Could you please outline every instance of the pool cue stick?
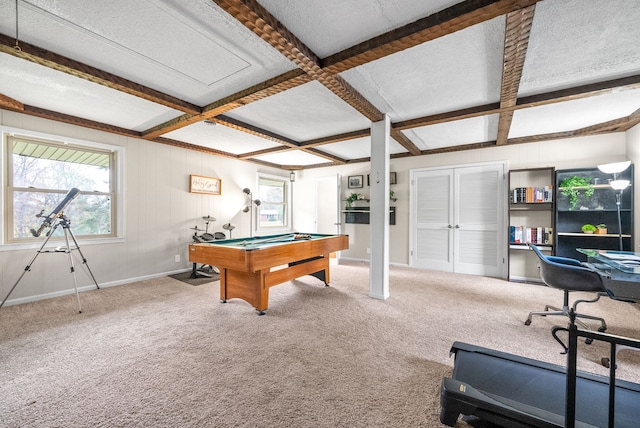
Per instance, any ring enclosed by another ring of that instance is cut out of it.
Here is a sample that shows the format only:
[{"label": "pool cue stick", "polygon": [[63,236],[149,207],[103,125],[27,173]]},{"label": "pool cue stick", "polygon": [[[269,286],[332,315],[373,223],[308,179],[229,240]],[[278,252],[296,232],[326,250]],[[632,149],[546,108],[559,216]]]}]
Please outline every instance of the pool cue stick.
[{"label": "pool cue stick", "polygon": [[285,241],[291,238],[295,240],[297,236],[304,236],[297,239],[309,239],[311,238],[309,234],[301,234],[293,233],[285,235],[269,238],[262,239],[251,241],[244,241],[239,244],[243,246],[250,245],[266,243]]},{"label": "pool cue stick", "polygon": [[289,234],[287,235],[279,236],[270,238],[260,239],[256,239],[252,241],[246,241],[246,240],[240,243],[240,245],[244,246],[249,245],[259,244],[271,242],[275,242],[275,241],[284,239],[285,237],[289,238],[293,237],[294,234]]}]

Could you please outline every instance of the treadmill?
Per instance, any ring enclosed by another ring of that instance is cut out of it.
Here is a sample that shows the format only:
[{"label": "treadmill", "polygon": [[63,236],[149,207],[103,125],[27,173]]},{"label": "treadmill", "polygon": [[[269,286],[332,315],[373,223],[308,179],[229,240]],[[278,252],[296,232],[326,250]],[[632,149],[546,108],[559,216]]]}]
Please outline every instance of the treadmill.
[{"label": "treadmill", "polygon": [[[569,329],[557,327],[553,330],[569,330],[569,351],[567,368],[561,366],[456,341],[451,348],[451,353],[456,355],[452,377],[443,379],[441,390],[441,409],[440,420],[444,425],[454,426],[460,414],[473,415],[483,420],[507,427],[640,427],[640,384],[615,379],[615,352],[616,345],[640,349],[640,341],[624,338],[603,333],[579,330],[573,325]],[[612,347],[612,361],[609,377],[576,370],[577,336],[588,337],[609,342]],[[566,421],[565,414],[573,415]]]}]

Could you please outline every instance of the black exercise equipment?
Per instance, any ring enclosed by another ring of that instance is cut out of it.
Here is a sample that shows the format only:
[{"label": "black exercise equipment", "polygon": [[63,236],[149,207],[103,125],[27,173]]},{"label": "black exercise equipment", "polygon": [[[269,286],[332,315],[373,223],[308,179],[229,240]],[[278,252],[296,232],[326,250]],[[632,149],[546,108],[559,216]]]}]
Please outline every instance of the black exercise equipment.
[{"label": "black exercise equipment", "polygon": [[[640,341],[588,330],[578,330],[573,321],[568,328],[557,328],[569,332],[568,358],[567,369],[561,366],[459,342],[453,344],[450,352],[456,355],[452,378],[442,379],[440,422],[453,427],[460,414],[471,415],[506,427],[572,427],[576,426],[605,427],[635,427],[640,425],[640,384],[615,379],[615,365],[616,347],[630,347],[640,349]],[[609,377],[578,371],[576,367],[578,337],[607,342],[611,345],[611,364]]]}]

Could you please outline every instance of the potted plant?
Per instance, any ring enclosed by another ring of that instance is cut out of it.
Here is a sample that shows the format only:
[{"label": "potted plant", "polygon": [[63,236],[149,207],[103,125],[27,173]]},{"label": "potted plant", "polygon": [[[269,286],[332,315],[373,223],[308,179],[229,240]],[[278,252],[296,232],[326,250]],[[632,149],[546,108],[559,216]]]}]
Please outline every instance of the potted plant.
[{"label": "potted plant", "polygon": [[607,228],[606,224],[600,223],[602,224],[595,225],[596,229],[595,233],[598,234],[607,234]]},{"label": "potted plant", "polygon": [[359,195],[356,193],[351,193],[346,199],[346,205],[347,209],[351,209],[353,202],[354,202],[359,199]]},{"label": "potted plant", "polygon": [[581,229],[582,229],[582,232],[588,234],[592,234],[596,231],[596,227],[594,225],[590,224],[584,224]]},{"label": "potted plant", "polygon": [[576,207],[578,202],[578,198],[580,190],[584,190],[584,195],[589,199],[594,193],[594,188],[590,178],[576,176],[572,176],[563,180],[560,184],[560,191],[562,195],[569,198],[570,210],[574,210]]}]

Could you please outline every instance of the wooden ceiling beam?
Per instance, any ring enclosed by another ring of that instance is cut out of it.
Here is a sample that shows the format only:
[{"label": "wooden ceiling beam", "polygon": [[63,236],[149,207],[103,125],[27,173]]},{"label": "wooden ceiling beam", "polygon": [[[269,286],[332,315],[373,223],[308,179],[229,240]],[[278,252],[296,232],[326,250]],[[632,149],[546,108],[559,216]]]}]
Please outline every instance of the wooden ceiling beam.
[{"label": "wooden ceiling beam", "polygon": [[243,160],[259,156],[289,151],[294,150],[293,148],[284,146],[279,146],[266,149],[250,152],[245,153],[238,155],[238,158]]},{"label": "wooden ceiling beam", "polygon": [[224,115],[220,115],[211,119],[212,121],[227,127],[249,134],[265,139],[270,140],[274,142],[290,148],[299,148],[299,143],[295,141],[255,126],[243,122]]},{"label": "wooden ceiling beam", "polygon": [[628,77],[590,84],[519,98],[515,106],[501,109],[499,103],[488,104],[421,117],[393,123],[392,128],[402,130],[432,125],[476,117],[498,114],[505,111],[511,111],[585,98],[610,93],[616,90],[627,90],[640,88],[640,74]]},{"label": "wooden ceiling beam", "polygon": [[319,138],[318,139],[310,140],[300,143],[301,147],[311,147],[318,146],[335,143],[346,141],[354,139],[367,137],[371,135],[371,131],[369,127],[361,130]]},{"label": "wooden ceiling beam", "polygon": [[222,157],[234,159],[240,159],[237,155],[230,153],[207,147],[184,142],[177,140],[161,137],[159,137],[151,141],[158,143],[180,148],[199,152],[217,156]]},{"label": "wooden ceiling beam", "polygon": [[[505,37],[504,46],[502,79],[500,101],[500,108],[502,110],[516,106],[519,88],[527,52],[530,34],[535,12],[535,4],[526,8],[508,13],[506,17]],[[497,145],[502,145],[506,144],[513,116],[513,110],[501,111],[499,116],[497,138]]]},{"label": "wooden ceiling beam", "polygon": [[266,139],[273,141],[291,149],[295,149],[328,159],[334,162],[343,163],[346,161],[345,160],[336,156],[317,150],[312,147],[302,147],[300,143],[295,141],[260,128],[242,122],[224,115],[220,115],[211,119],[212,121],[234,129]]},{"label": "wooden ceiling beam", "polygon": [[432,125],[476,117],[486,116],[492,114],[497,114],[501,112],[499,103],[494,103],[451,111],[417,118],[393,123],[391,128],[398,130],[403,130]]},{"label": "wooden ceiling beam", "polygon": [[5,95],[0,93],[0,108],[6,108],[15,111],[23,111],[24,109],[24,104],[17,100]]},{"label": "wooden ceiling beam", "polygon": [[319,57],[263,7],[255,0],[212,0],[221,8],[256,35],[276,49],[284,56],[295,64],[313,79],[319,82],[371,121],[378,121],[383,119],[382,113],[342,78],[334,73],[329,73],[321,68]]},{"label": "wooden ceiling beam", "polygon": [[305,148],[304,151],[317,156],[332,161],[332,163],[336,164],[346,164],[347,160],[335,155],[329,154],[318,149],[313,147],[309,147],[311,148]]},{"label": "wooden ceiling beam", "polygon": [[323,59],[322,64],[323,69],[332,74],[337,74],[392,54],[444,36],[505,14],[533,5],[542,0],[467,0],[426,17],[363,42]]},{"label": "wooden ceiling beam", "polygon": [[24,105],[24,109],[16,111],[32,116],[50,120],[105,132],[129,137],[140,138],[140,133],[136,131],[100,122],[90,120],[83,118],[49,110],[29,105]]},{"label": "wooden ceiling beam", "polygon": [[186,114],[163,123],[147,130],[142,133],[143,137],[147,139],[153,139],[166,133],[201,121],[210,119],[216,116],[237,108],[271,96],[311,81],[308,75],[298,68],[290,71],[209,104],[202,108],[202,113],[196,115],[190,114]]},{"label": "wooden ceiling beam", "polygon": [[410,153],[415,156],[419,155],[421,151],[408,137],[399,130],[391,128],[390,133],[390,137],[392,138],[406,149]]},{"label": "wooden ceiling beam", "polygon": [[539,94],[522,97],[518,99],[517,108],[525,108],[551,104],[560,102],[569,101],[610,93],[616,90],[621,90],[636,89],[640,88],[640,74],[631,76],[583,85],[575,87]]},{"label": "wooden ceiling beam", "polygon": [[19,50],[15,48],[15,39],[0,33],[0,52],[32,62],[79,78],[153,102],[176,110],[193,114],[197,114],[201,111],[200,107],[169,95],[107,72],[38,47],[21,41]]}]

